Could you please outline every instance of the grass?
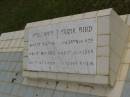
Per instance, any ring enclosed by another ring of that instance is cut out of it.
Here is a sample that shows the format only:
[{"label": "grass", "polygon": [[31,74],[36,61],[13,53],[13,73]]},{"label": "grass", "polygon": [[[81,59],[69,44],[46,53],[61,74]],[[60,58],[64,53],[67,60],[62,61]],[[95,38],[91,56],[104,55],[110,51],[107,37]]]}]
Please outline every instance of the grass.
[{"label": "grass", "polygon": [[6,32],[23,29],[27,23],[35,21],[43,20],[53,18],[58,17],[75,14],[91,11],[107,8],[113,8],[120,14],[125,14],[130,13],[130,0],[0,0],[0,33]]}]

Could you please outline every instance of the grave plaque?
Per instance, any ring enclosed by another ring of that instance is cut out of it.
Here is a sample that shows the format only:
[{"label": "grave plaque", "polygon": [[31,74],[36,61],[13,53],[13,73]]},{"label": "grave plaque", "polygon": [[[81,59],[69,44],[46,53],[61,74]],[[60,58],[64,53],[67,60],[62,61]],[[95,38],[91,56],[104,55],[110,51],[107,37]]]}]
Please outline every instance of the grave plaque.
[{"label": "grave plaque", "polygon": [[39,71],[59,72],[71,73],[86,74],[96,74],[96,46],[97,42],[96,23],[96,18],[91,18],[93,19],[84,19],[73,21],[60,23],[48,25],[47,26],[34,28],[28,31],[28,65],[30,68],[30,70]]},{"label": "grave plaque", "polygon": [[63,17],[42,21],[27,24],[25,31],[25,36],[24,38],[25,42],[24,65],[24,71],[23,75],[26,77],[35,78],[39,78],[53,80],[58,80],[76,82],[83,83],[102,84],[109,85],[113,86],[116,81],[120,65],[122,62],[122,57],[126,48],[127,43],[128,39],[128,34],[129,30],[128,25],[125,24],[116,12],[111,9],[101,10],[92,12],[69,16]]}]

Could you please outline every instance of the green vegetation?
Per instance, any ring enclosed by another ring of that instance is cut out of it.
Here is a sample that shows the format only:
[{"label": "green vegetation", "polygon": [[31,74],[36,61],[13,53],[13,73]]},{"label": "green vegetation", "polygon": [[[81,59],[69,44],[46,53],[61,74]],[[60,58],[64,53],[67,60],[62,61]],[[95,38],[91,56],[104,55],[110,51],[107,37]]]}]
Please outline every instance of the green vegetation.
[{"label": "green vegetation", "polygon": [[25,27],[26,23],[36,21],[43,20],[51,18],[59,17],[69,15],[81,13],[91,11],[107,8],[113,8],[120,14],[125,14],[130,13],[130,0],[0,0],[0,33],[17,30],[23,29]]}]

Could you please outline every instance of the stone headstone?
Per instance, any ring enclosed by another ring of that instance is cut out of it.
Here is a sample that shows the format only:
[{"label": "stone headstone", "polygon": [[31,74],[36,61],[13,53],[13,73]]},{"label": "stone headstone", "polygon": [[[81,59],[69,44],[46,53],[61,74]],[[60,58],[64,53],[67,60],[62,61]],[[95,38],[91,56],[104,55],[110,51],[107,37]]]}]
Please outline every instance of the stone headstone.
[{"label": "stone headstone", "polygon": [[25,42],[26,46],[25,48],[27,53],[24,59],[24,76],[32,78],[40,78],[58,80],[68,81],[72,81],[82,83],[87,83],[102,84],[109,85],[113,86],[116,80],[117,73],[121,62],[121,58],[124,50],[127,44],[128,35],[128,31],[129,31],[128,27],[116,13],[116,12],[111,9],[105,9],[107,10],[102,10],[70,16],[53,19],[37,22],[27,24],[25,31]]},{"label": "stone headstone", "polygon": [[[130,64],[129,66],[130,60],[130,46],[129,44],[130,40],[128,40],[128,45],[125,47],[126,49],[122,56],[123,61],[121,62],[120,69],[118,69],[118,76],[117,80],[115,84],[112,88],[100,85],[90,84],[84,85],[83,83],[81,84],[68,82],[59,81],[59,84],[57,81],[51,80],[41,80],[42,76],[39,76],[39,74],[42,74],[40,71],[40,73],[36,73],[36,71],[30,72],[32,71],[27,71],[26,74],[30,74],[27,77],[28,84],[28,85],[24,85],[23,86],[22,66],[22,57],[23,49],[19,52],[18,48],[23,48],[25,49],[25,54],[24,56],[26,60],[27,56],[27,52],[26,51],[27,47],[24,48],[23,42],[23,37],[24,31],[17,31],[15,32],[3,33],[1,37],[0,38],[0,84],[0,96],[3,97],[12,97],[16,96],[21,97],[30,97],[34,96],[41,97],[41,96],[50,97],[54,96],[55,97],[69,97],[73,96],[80,97],[129,97],[130,81]],[[120,17],[122,17],[124,22],[129,25],[130,21],[129,22],[130,15],[124,15]],[[52,80],[53,75],[56,75],[53,73],[49,73],[45,76],[44,77],[45,72],[43,72],[43,76],[43,78],[46,78],[46,79],[51,78]],[[30,25],[34,27],[40,25],[42,25],[38,22]],[[16,42],[20,39],[22,39],[22,42]],[[13,40],[15,40],[12,46],[9,46],[11,45]],[[25,43],[29,42],[25,38]],[[34,86],[36,87],[30,86],[32,87],[28,86],[29,85],[36,85]],[[86,79],[90,79],[91,78],[87,76]],[[69,79],[66,79],[66,81],[69,81]],[[57,77],[59,76],[57,73]],[[30,24],[26,25],[29,26]],[[72,77],[74,78],[74,76],[71,76]],[[8,41],[9,43],[6,42]],[[30,77],[31,79],[28,78]],[[37,79],[32,79],[35,78]]]}]

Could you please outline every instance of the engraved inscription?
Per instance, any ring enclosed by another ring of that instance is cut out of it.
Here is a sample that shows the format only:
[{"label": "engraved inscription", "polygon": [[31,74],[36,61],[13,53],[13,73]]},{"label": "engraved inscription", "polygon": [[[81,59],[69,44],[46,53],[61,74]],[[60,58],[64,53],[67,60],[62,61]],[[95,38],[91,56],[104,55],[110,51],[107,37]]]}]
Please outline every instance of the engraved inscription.
[{"label": "engraved inscription", "polygon": [[73,21],[61,23],[53,24],[42,27],[33,28],[29,29],[27,33],[28,33],[28,69],[31,70],[38,71],[57,72],[69,73],[88,74],[96,74],[96,43],[97,38],[96,31],[96,19],[94,18],[90,19],[86,19]]}]

